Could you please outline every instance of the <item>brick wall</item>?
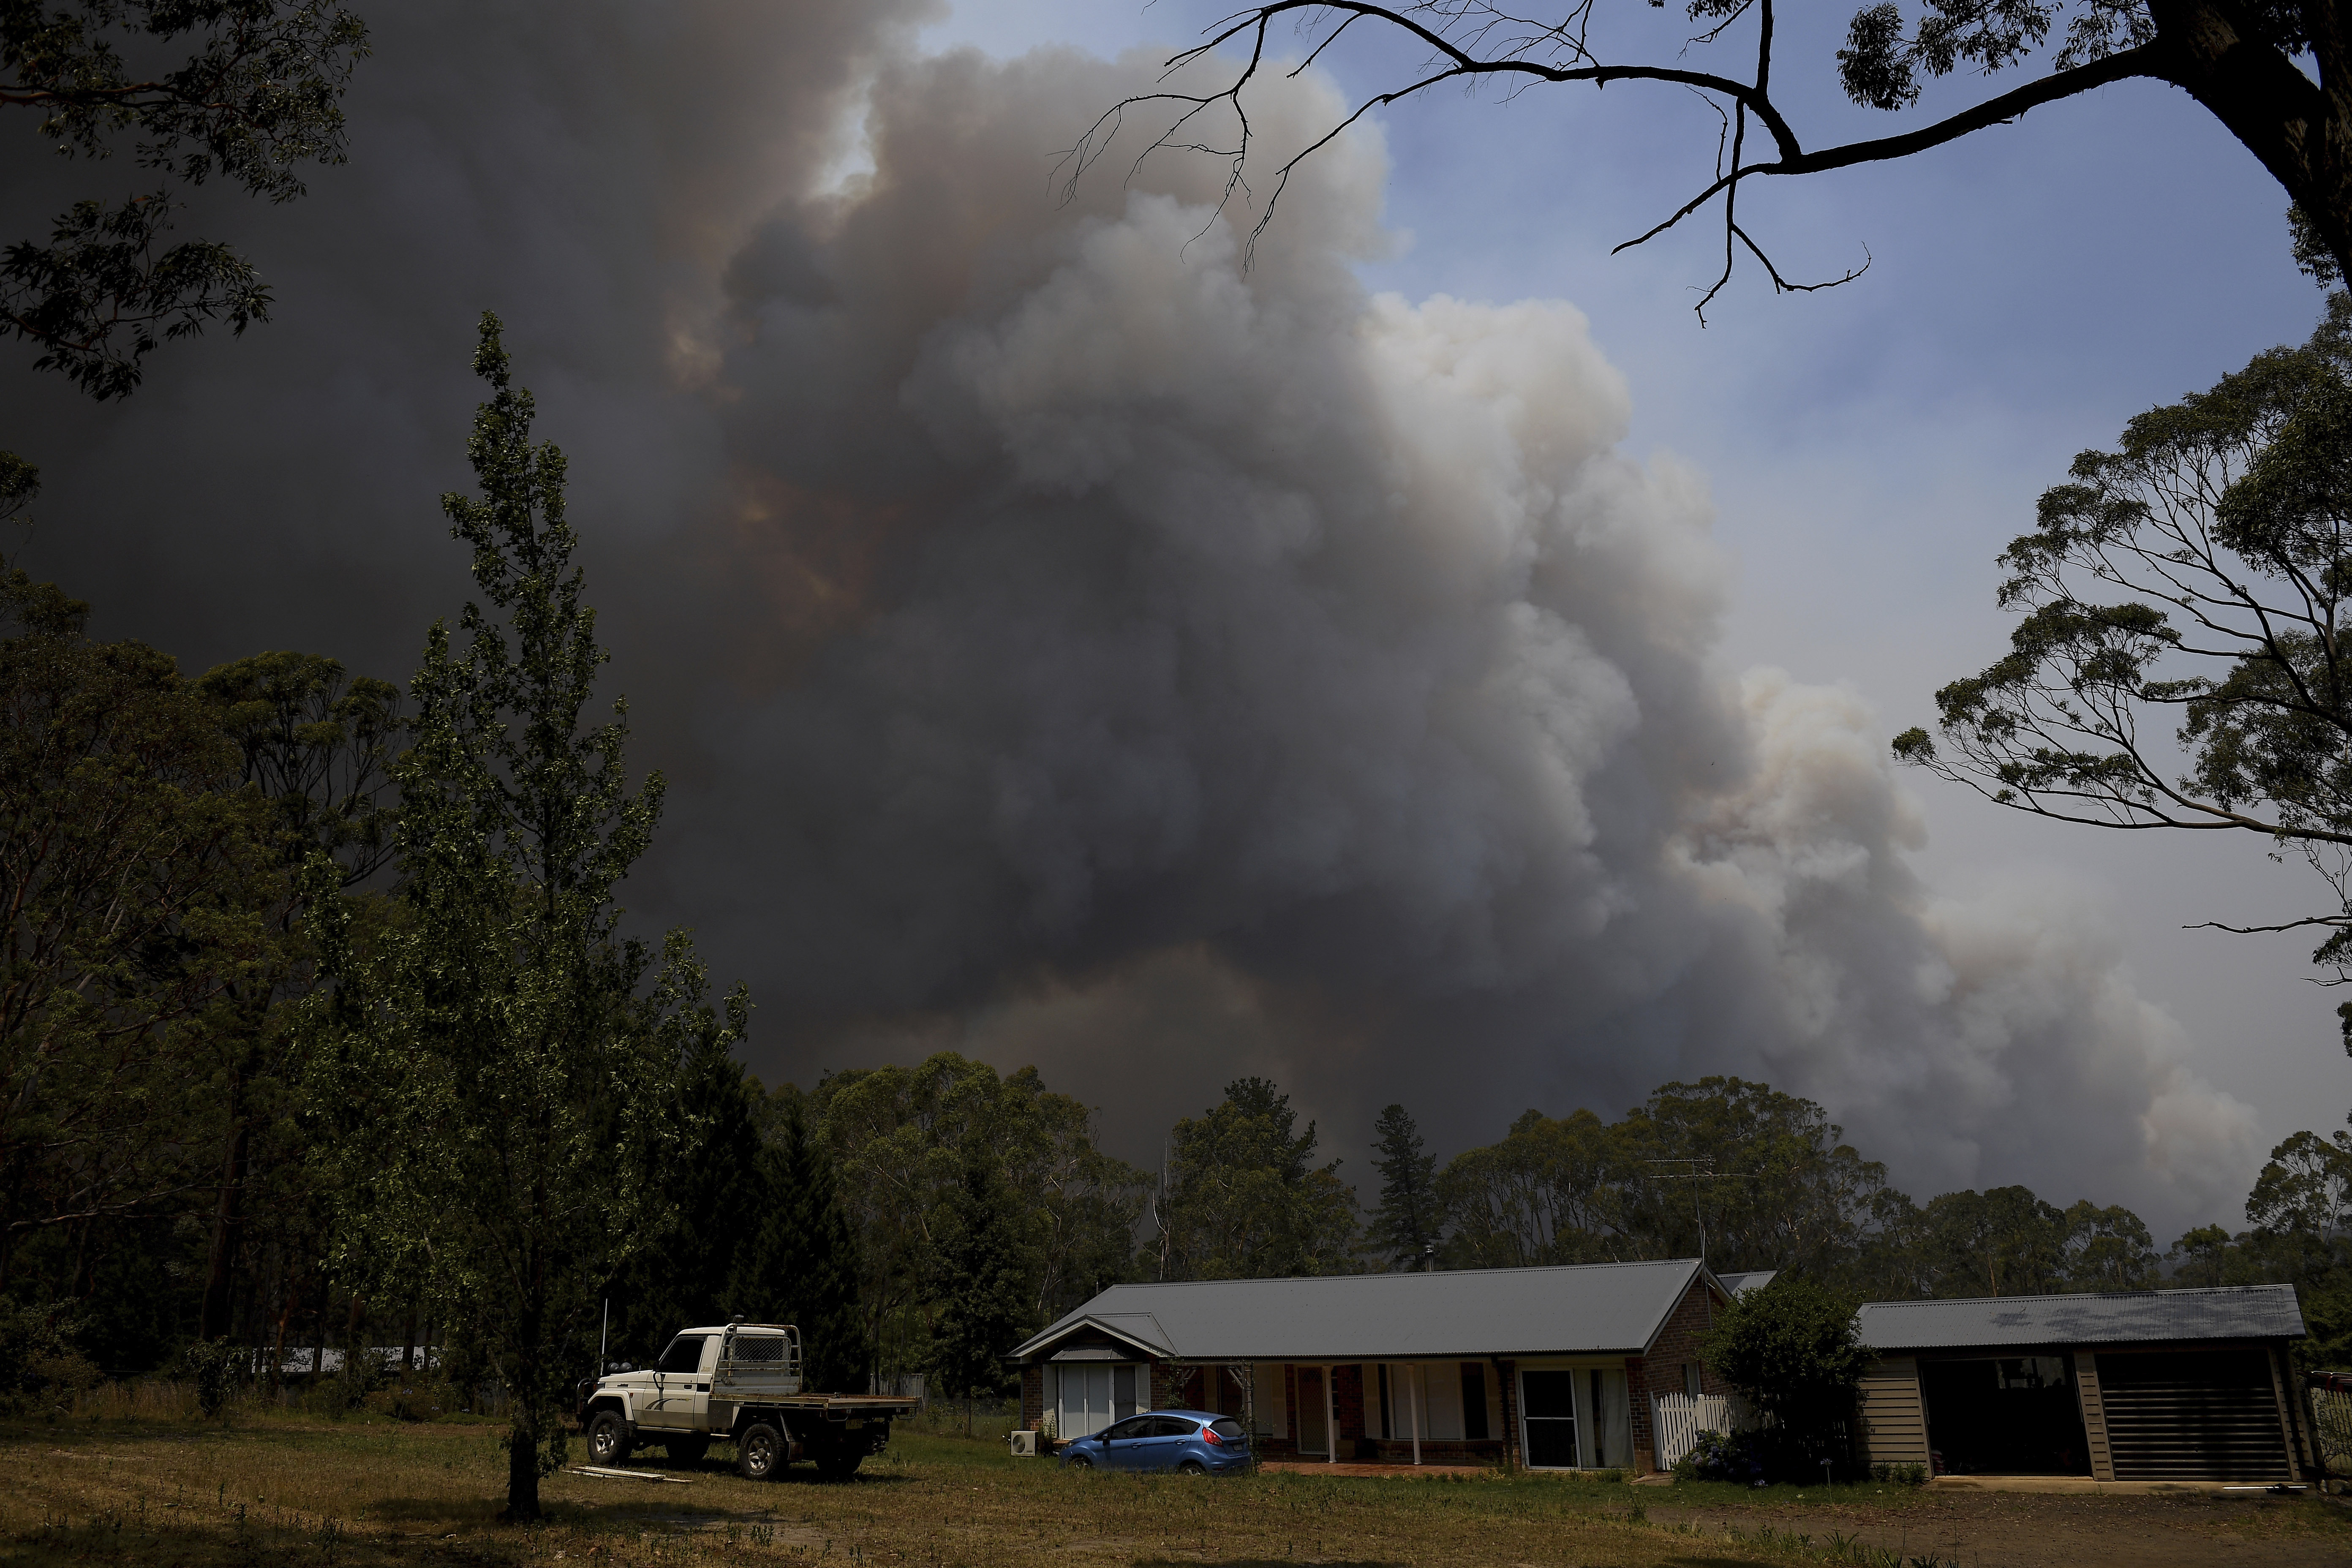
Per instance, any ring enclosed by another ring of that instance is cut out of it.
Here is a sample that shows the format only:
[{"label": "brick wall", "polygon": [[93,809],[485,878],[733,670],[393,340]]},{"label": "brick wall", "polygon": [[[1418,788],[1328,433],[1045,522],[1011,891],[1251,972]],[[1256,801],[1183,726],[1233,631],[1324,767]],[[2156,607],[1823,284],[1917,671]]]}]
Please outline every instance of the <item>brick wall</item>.
[{"label": "brick wall", "polygon": [[1651,1427],[1650,1396],[1685,1392],[1684,1366],[1699,1364],[1701,1393],[1711,1394],[1727,1394],[1727,1386],[1705,1368],[1698,1348],[1722,1302],[1701,1280],[1694,1280],[1644,1357],[1629,1358],[1626,1363],[1635,1467],[1638,1471],[1654,1470],[1655,1442]]},{"label": "brick wall", "polygon": [[1505,1468],[1516,1470],[1524,1467],[1519,1446],[1520,1436],[1517,1398],[1516,1361],[1499,1360],[1493,1363],[1494,1374],[1499,1378],[1500,1397]]},{"label": "brick wall", "polygon": [[1035,1430],[1041,1428],[1045,1406],[1044,1397],[1045,1368],[1041,1363],[1024,1364],[1021,1373],[1021,1426],[1024,1429]]},{"label": "brick wall", "polygon": [[[1341,1363],[1331,1367],[1333,1410],[1341,1443],[1360,1442],[1369,1435],[1365,1421],[1365,1394],[1361,1366],[1357,1363]],[[1350,1450],[1343,1446],[1339,1451],[1345,1458]]]}]

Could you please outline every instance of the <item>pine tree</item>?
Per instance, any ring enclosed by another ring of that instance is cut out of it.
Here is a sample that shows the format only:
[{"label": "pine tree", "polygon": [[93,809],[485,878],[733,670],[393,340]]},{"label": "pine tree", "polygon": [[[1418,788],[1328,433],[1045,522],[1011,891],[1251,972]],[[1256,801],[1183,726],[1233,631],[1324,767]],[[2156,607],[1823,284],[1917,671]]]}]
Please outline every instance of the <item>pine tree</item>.
[{"label": "pine tree", "polygon": [[872,1360],[859,1302],[856,1241],[841,1202],[831,1152],[810,1126],[798,1092],[787,1085],[776,1097],[782,1103],[761,1156],[761,1184],[758,1226],[742,1249],[728,1292],[735,1310],[756,1321],[795,1324],[801,1332],[805,1385],[814,1392],[864,1392]]},{"label": "pine tree", "polygon": [[961,1185],[943,1215],[932,1274],[932,1300],[937,1307],[929,1370],[945,1394],[966,1399],[968,1425],[971,1399],[1003,1392],[1012,1381],[1003,1357],[1035,1327],[1032,1307],[1037,1252],[1004,1179],[986,1149],[966,1151]]},{"label": "pine tree", "polygon": [[1441,1229],[1434,1188],[1435,1160],[1426,1154],[1414,1121],[1400,1104],[1391,1104],[1381,1111],[1376,1122],[1378,1158],[1373,1162],[1381,1177],[1380,1205],[1372,1215],[1370,1227],[1376,1244],[1390,1255],[1391,1268],[1426,1269]]}]

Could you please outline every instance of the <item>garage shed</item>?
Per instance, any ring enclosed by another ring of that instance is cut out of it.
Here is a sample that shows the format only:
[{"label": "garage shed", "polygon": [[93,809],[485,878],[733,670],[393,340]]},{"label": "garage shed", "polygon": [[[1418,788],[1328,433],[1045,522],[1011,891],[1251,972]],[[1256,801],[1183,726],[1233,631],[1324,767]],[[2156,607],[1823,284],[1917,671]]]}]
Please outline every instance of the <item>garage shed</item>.
[{"label": "garage shed", "polygon": [[1859,1435],[1866,1461],[1922,1464],[1935,1475],[2076,1476],[2102,1481],[2285,1481],[2300,1479],[2313,1463],[2310,1436],[2288,1358],[2289,1346],[2305,1333],[2294,1288],[2275,1285],[2110,1293],[1868,1303],[1856,1315],[1861,1339],[1877,1356],[1861,1389]]}]

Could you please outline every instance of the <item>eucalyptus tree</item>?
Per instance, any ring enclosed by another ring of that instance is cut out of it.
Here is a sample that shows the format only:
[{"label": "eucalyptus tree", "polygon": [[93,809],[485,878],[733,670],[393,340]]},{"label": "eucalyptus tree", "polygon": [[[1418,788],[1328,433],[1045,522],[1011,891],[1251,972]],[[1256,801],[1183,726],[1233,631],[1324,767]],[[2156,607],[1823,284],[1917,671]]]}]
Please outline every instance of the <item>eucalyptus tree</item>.
[{"label": "eucalyptus tree", "polygon": [[1179,1279],[1286,1277],[1358,1272],[1361,1235],[1354,1190],[1339,1181],[1338,1161],[1317,1164],[1318,1129],[1312,1121],[1301,1132],[1287,1097],[1270,1080],[1247,1076],[1230,1082],[1220,1103],[1174,1124],[1164,1194],[1156,1206],[1157,1235],[1146,1242],[1161,1279]]},{"label": "eucalyptus tree", "polygon": [[88,606],[15,569],[0,571],[0,1290],[26,1241],[65,1234],[74,1238],[63,1290],[86,1294],[98,1226],[173,1209],[209,1184],[210,1163],[197,1152],[221,1146],[204,1064],[235,1023],[238,988],[273,985],[285,961],[267,917],[286,886],[265,800],[236,787],[236,754],[208,704],[166,655],[136,641],[100,642],[87,637]]},{"label": "eucalyptus tree", "polygon": [[39,135],[68,159],[107,160],[126,142],[145,189],[118,199],[79,199],[49,221],[47,240],[19,239],[0,254],[0,329],[36,349],[35,368],[62,372],[92,398],[121,398],[139,385],[145,357],[164,341],[189,336],[217,321],[237,332],[268,318],[272,296],[252,264],[224,241],[165,240],[186,191],[216,180],[279,204],[304,195],[303,167],[344,161],[342,95],[353,66],[369,51],[366,27],[355,13],[330,0],[12,0],[0,5],[0,107],[34,110]]},{"label": "eucalyptus tree", "polygon": [[336,1261],[349,1277],[379,1279],[428,1300],[474,1340],[509,1394],[508,1517],[536,1517],[539,1479],[562,1463],[565,1381],[586,1370],[598,1287],[669,1221],[668,1175],[694,1155],[701,1129],[686,1094],[745,1034],[750,1005],[740,990],[714,1009],[687,933],[672,931],[657,954],[618,931],[617,885],[651,840],[664,789],[657,773],[633,792],[625,777],[625,703],[600,724],[584,719],[606,651],[598,645],[564,509],[565,460],[553,444],[532,444],[530,395],[512,385],[496,317],[484,315],[474,368],[494,392],[478,408],[468,447],[481,498],[448,494],[442,502],[490,610],[468,602],[459,621],[463,647],[436,622],[411,689],[413,745],[396,761],[398,896],[391,919],[362,931],[332,890],[342,873],[323,853],[311,858],[320,941],[333,987],[309,1008],[313,1104],[337,1130],[334,1178],[346,1212]]},{"label": "eucalyptus tree", "polygon": [[1017,1207],[1030,1317],[1048,1319],[1129,1274],[1146,1184],[1142,1172],[1099,1149],[1088,1108],[1047,1088],[1034,1067],[1002,1075],[991,1065],[943,1050],[918,1064],[829,1073],[809,1096],[808,1109],[832,1154],[844,1211],[859,1241],[857,1300],[865,1318],[865,1340],[883,1372],[906,1372],[926,1364],[940,1315],[940,1255],[968,1203],[970,1151],[982,1151],[1003,1176],[1005,1191]]},{"label": "eucalyptus tree", "polygon": [[[2327,896],[2318,912],[2239,929],[2320,932],[2314,957],[2338,983],[2352,978],[2352,658],[2345,619],[2352,602],[2352,300],[2339,292],[2305,345],[2268,351],[2204,392],[2133,418],[2116,451],[2082,453],[2065,482],[2042,493],[2034,528],[2007,546],[1999,603],[2021,616],[2002,659],[1937,692],[1937,732],[1914,728],[1895,738],[1895,752],[2011,810],[2114,830],[2249,836],[2315,869]],[[2352,1005],[2341,1010],[2352,1049]]]},{"label": "eucalyptus tree", "polygon": [[[1366,112],[1437,89],[1492,82],[1506,90],[1647,84],[1697,94],[1721,115],[1714,174],[1651,228],[1616,248],[1636,247],[1713,206],[1721,235],[1722,270],[1698,304],[1701,319],[1743,251],[1761,264],[1776,290],[1801,291],[1851,281],[1862,267],[1823,282],[1790,282],[1740,222],[1742,187],[1770,177],[1803,175],[1919,155],[2051,104],[2137,78],[2182,89],[2258,158],[2289,195],[2310,241],[2352,269],[2352,37],[2334,0],[1921,0],[1907,12],[1896,0],[1874,0],[1855,10],[1835,58],[1814,60],[1855,104],[1893,113],[1916,109],[1929,79],[2016,74],[2027,79],[1887,135],[1822,145],[1801,133],[1783,91],[1793,62],[1781,58],[1773,0],[1679,0],[1694,37],[1668,41],[1589,0],[1563,0],[1530,10],[1489,0],[1276,0],[1241,6],[1207,29],[1203,42],[1173,56],[1160,85],[1106,110],[1066,161],[1073,179],[1108,150],[1129,110],[1162,110],[1167,128],[1142,151],[1206,151],[1229,162],[1228,195],[1264,192],[1258,229],[1271,220],[1290,174]],[[1349,46],[1347,35],[1403,46],[1381,84],[1288,159],[1264,172],[1249,167],[1257,137],[1243,96],[1262,76],[1289,71],[1286,47],[1311,61]],[[1719,70],[1704,66],[1719,50],[1740,57]]]},{"label": "eucalyptus tree", "polygon": [[[400,692],[386,681],[348,675],[339,660],[279,649],[218,665],[194,683],[236,750],[240,766],[228,784],[255,792],[268,808],[264,841],[290,874],[314,852],[329,857],[344,888],[364,883],[385,865],[391,853],[388,763],[401,731]],[[298,1173],[306,1155],[289,1082],[290,1037],[279,1005],[314,977],[301,928],[303,901],[283,896],[267,910],[272,938],[287,949],[285,963],[231,989],[232,1025],[216,1035],[212,1079],[224,1127],[218,1184],[199,1317],[199,1338],[215,1341],[230,1331],[232,1277],[243,1250],[257,1163],[286,1210],[279,1222],[316,1233],[312,1193]]]}]

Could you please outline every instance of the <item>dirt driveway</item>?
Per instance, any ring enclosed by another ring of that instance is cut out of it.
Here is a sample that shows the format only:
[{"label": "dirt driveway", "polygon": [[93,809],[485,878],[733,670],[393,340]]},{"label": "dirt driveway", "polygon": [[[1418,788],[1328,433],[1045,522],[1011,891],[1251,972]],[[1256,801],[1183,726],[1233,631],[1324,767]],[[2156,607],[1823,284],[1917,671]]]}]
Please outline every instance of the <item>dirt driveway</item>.
[{"label": "dirt driveway", "polygon": [[1711,1537],[1728,1527],[1750,1538],[1762,1530],[1826,1541],[1833,1534],[1853,1537],[1871,1546],[1971,1568],[2203,1568],[2223,1563],[2234,1568],[2342,1568],[2352,1562],[2352,1511],[2321,1499],[2187,1493],[2134,1496],[1955,1491],[1910,1500],[1900,1510],[1851,1504],[1810,1510],[1783,1506],[1747,1512],[1735,1508],[1650,1508],[1649,1518],[1659,1524],[1695,1524]]}]

